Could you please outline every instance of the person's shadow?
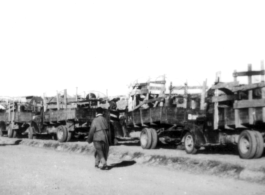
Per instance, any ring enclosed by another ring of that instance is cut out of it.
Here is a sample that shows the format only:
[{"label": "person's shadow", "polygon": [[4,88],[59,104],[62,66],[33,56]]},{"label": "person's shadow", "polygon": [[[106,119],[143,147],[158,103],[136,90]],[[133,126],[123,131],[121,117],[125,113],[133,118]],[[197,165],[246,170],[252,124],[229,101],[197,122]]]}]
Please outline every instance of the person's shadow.
[{"label": "person's shadow", "polygon": [[0,144],[0,146],[10,146],[19,145],[19,143],[23,140],[17,140],[13,143],[7,144],[6,143],[2,144]]},{"label": "person's shadow", "polygon": [[120,161],[122,162],[112,164],[108,166],[110,168],[108,169],[116,168],[125,167],[134,165],[136,162],[137,161],[131,160],[127,161]]}]

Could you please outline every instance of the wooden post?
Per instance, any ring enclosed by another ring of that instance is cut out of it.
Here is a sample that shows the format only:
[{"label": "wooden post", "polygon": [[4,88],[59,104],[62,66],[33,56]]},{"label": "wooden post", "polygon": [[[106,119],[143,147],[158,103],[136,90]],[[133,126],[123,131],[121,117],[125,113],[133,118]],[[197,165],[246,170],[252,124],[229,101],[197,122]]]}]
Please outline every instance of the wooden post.
[{"label": "wooden post", "polygon": [[220,77],[221,73],[220,71],[218,72],[216,72],[216,76],[215,83],[216,84],[220,82],[220,79],[221,75]]},{"label": "wooden post", "polygon": [[[219,117],[218,102],[215,102],[214,105],[214,130],[217,130],[218,129]],[[214,93],[217,98],[219,95],[219,91],[217,90],[216,89]]]},{"label": "wooden post", "polygon": [[15,112],[15,101],[13,97],[13,110],[11,124],[11,129],[13,129],[14,122]]},{"label": "wooden post", "polygon": [[47,109],[47,105],[45,93],[43,95],[43,105],[44,111],[45,113]]},{"label": "wooden post", "polygon": [[[239,110],[238,109],[234,109],[235,123],[235,127],[237,128],[241,126],[241,123],[239,117]],[[237,82],[237,72],[238,71],[234,70],[234,75],[233,73],[234,78],[234,82]],[[234,102],[234,105],[237,104],[238,101],[236,99]]]},{"label": "wooden post", "polygon": [[233,73],[234,78],[234,82],[237,82],[237,72],[238,71],[234,70],[234,75]]},{"label": "wooden post", "polygon": [[60,110],[60,96],[59,98],[60,95],[57,91],[57,98],[56,96],[57,104],[57,110]]},{"label": "wooden post", "polygon": [[205,105],[203,104],[205,104],[206,90],[207,81],[206,79],[203,83],[203,86],[201,94],[200,109],[201,110],[205,110]]},{"label": "wooden post", "polygon": [[184,91],[184,95],[187,95],[188,94],[188,90],[187,81],[185,84]]},{"label": "wooden post", "polygon": [[11,104],[8,99],[9,114],[9,116],[8,120],[11,121]]},{"label": "wooden post", "polygon": [[78,87],[76,87],[76,103],[78,100]]},{"label": "wooden post", "polygon": [[[248,112],[249,114],[249,124],[253,124],[254,120],[253,115],[253,108],[249,108]],[[253,98],[253,92],[254,91],[250,90],[248,92],[248,100],[252,100]],[[252,84],[252,75],[250,74],[248,76],[248,84]],[[248,70],[249,74],[252,70],[252,67],[250,63],[248,66]]]},{"label": "wooden post", "polygon": [[169,102],[171,101],[172,89],[172,82],[170,82],[169,91],[169,97],[167,106],[169,106]]},{"label": "wooden post", "polygon": [[67,91],[68,90],[64,89],[64,108],[67,109]]}]

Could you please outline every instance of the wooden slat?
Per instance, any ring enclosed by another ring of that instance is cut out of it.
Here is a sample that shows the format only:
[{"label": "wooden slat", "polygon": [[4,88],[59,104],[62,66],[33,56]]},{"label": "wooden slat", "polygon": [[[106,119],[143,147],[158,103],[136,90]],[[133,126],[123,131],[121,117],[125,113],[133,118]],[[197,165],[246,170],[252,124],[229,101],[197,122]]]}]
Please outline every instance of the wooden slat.
[{"label": "wooden slat", "polygon": [[213,96],[212,98],[212,102],[219,102],[230,101],[235,99],[234,96],[235,95],[222,95],[220,96]]},{"label": "wooden slat", "polygon": [[[49,105],[48,104],[47,109],[57,109],[57,105]],[[77,105],[68,105],[67,107],[68,109],[77,108]]]},{"label": "wooden slat", "polygon": [[251,90],[256,88],[260,88],[265,87],[265,83],[264,82],[260,82],[260,83],[249,84],[247,85],[239,86],[234,88],[234,92],[240,91],[244,91]]},{"label": "wooden slat", "polygon": [[166,84],[166,81],[164,80],[160,81],[151,81],[143,83],[137,83],[132,86],[135,87],[141,87],[149,85],[150,83],[159,84]]},{"label": "wooden slat", "polygon": [[241,100],[234,103],[234,107],[235,109],[244,108],[248,108],[261,107],[265,107],[265,99],[256,99],[252,100]]},{"label": "wooden slat", "polygon": [[173,86],[172,85],[171,90],[177,90],[192,89],[203,89],[203,86]]},{"label": "wooden slat", "polygon": [[234,77],[245,76],[251,76],[260,75],[264,75],[265,73],[265,71],[263,70],[259,71],[253,71],[239,72],[234,72],[233,75]]},{"label": "wooden slat", "polygon": [[233,81],[235,82],[220,83],[217,84],[211,87],[211,89],[214,89],[227,88],[232,90],[235,86],[239,85],[239,82],[237,81]]}]

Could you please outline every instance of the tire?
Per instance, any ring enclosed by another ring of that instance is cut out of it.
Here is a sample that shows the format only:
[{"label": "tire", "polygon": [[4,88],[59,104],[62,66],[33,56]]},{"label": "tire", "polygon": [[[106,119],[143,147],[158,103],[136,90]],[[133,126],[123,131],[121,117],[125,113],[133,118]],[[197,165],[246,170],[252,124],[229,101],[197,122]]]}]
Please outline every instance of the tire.
[{"label": "tire", "polygon": [[152,141],[150,149],[155,149],[157,145],[158,141],[158,136],[156,130],[151,128],[151,130],[150,128],[152,136],[152,140],[151,143]]},{"label": "tire", "polygon": [[5,130],[6,132],[6,126],[5,122],[1,121],[0,122],[0,137],[3,137],[4,133]]},{"label": "tire", "polygon": [[57,138],[59,142],[65,142],[67,139],[68,132],[66,127],[62,125],[61,125],[57,127]]},{"label": "tire", "polygon": [[31,126],[29,126],[27,130],[28,132],[28,139],[33,139],[33,134],[34,136],[33,131],[33,130]]},{"label": "tire", "polygon": [[264,150],[264,141],[263,137],[261,133],[257,131],[254,131],[257,143],[257,147],[256,152],[254,156],[254,158],[261,158],[263,154]]},{"label": "tire", "polygon": [[9,138],[12,138],[13,136],[13,132],[14,132],[12,128],[11,129],[11,125],[9,125],[7,129],[8,133],[7,134]]},{"label": "tire", "polygon": [[242,132],[241,133],[239,137],[238,143],[238,147],[239,155],[242,159],[249,159],[253,158],[256,152],[257,148],[257,143],[255,133],[251,131],[247,130],[246,130]]},{"label": "tire", "polygon": [[73,132],[69,131],[68,130],[66,142],[69,142],[72,138]]},{"label": "tire", "polygon": [[36,133],[40,133],[39,128],[36,122],[32,121],[31,123],[32,131],[33,129],[33,134]]},{"label": "tire", "polygon": [[152,142],[152,134],[150,129],[146,128],[144,129],[143,129],[140,135],[140,139],[141,147],[144,149],[150,149]]},{"label": "tire", "polygon": [[185,135],[184,140],[184,144],[185,150],[187,154],[195,154],[199,151],[198,150],[195,145],[195,141],[194,136],[190,133],[189,132]]}]

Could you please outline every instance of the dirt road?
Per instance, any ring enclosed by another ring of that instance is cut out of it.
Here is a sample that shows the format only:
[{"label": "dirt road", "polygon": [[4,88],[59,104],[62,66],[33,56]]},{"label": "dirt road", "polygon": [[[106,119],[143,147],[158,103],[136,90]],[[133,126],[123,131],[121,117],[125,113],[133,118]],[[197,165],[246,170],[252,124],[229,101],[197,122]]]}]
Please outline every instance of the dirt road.
[{"label": "dirt road", "polygon": [[172,171],[159,167],[140,165],[132,161],[120,162],[119,159],[111,159],[108,164],[116,164],[110,171],[102,171],[94,168],[94,161],[93,156],[83,155],[56,151],[19,145],[0,145],[0,194],[11,195],[50,194],[62,195],[69,194],[163,194],[194,194],[199,195],[228,194],[239,195],[261,194],[265,194],[265,187],[261,185],[225,178],[203,175],[194,175],[186,172]]}]

